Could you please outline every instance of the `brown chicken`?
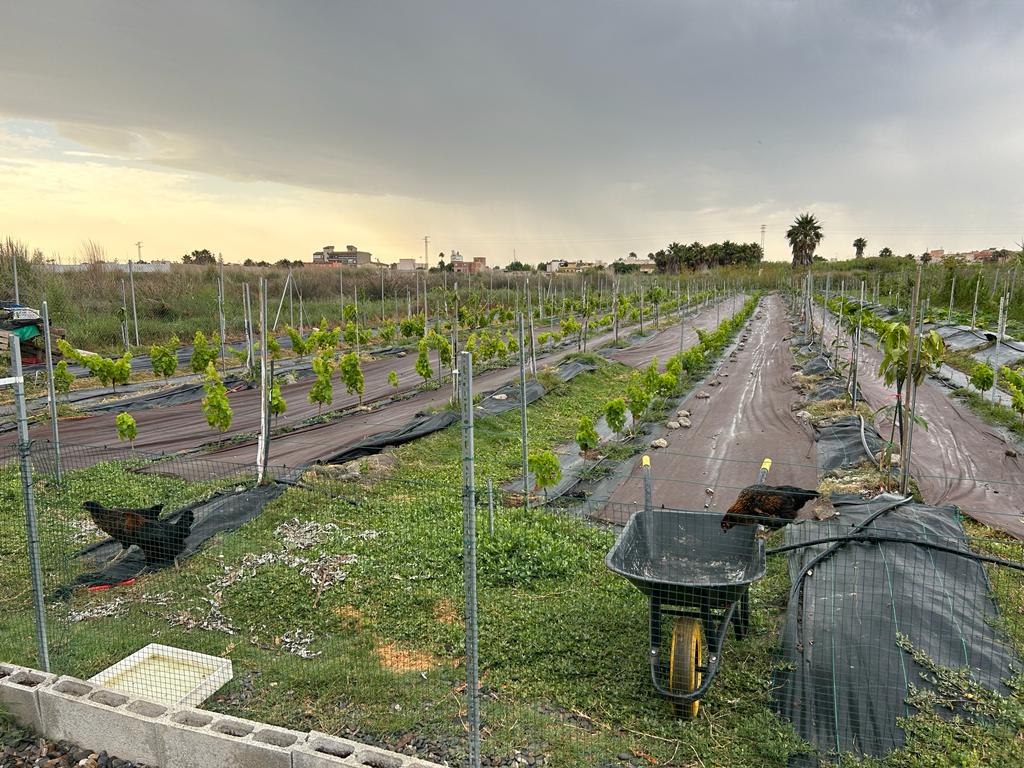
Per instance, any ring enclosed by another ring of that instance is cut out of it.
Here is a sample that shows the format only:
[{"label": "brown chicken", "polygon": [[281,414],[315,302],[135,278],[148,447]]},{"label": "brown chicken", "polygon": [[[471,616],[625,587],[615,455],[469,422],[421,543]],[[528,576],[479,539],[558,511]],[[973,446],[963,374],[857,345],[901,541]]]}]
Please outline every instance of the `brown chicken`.
[{"label": "brown chicken", "polygon": [[809,501],[819,497],[819,492],[786,485],[774,486],[755,484],[743,489],[735,502],[726,513],[721,522],[723,533],[736,525],[761,523],[770,529],[780,528],[788,522],[796,519],[798,511]]},{"label": "brown chicken", "polygon": [[147,565],[159,565],[173,563],[183,550],[194,520],[194,512],[190,509],[185,510],[177,522],[172,524],[160,519],[159,515],[163,508],[163,504],[141,509],[107,508],[95,501],[90,500],[81,504],[97,526],[122,546],[122,551],[114,560],[122,558],[132,545],[138,546],[144,553]]}]

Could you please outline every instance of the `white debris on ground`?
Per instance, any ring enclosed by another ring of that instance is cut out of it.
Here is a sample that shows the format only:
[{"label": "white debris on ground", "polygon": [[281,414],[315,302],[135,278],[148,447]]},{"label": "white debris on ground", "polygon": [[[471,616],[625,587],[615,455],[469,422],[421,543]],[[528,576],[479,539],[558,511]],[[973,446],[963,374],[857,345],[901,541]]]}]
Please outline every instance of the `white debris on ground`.
[{"label": "white debris on ground", "polygon": [[91,519],[85,518],[80,519],[74,519],[66,521],[67,526],[73,529],[71,536],[72,541],[79,544],[88,544],[108,538],[108,536],[97,528]]},{"label": "white debris on ground", "polygon": [[[173,624],[194,628],[208,629],[234,634],[239,631],[222,613],[220,603],[224,589],[234,586],[256,575],[257,571],[266,566],[277,565],[295,569],[310,580],[315,605],[326,591],[344,582],[347,577],[346,567],[359,561],[355,553],[322,553],[315,557],[296,553],[306,552],[319,546],[340,530],[336,524],[313,521],[302,521],[294,518],[277,526],[273,531],[282,543],[282,548],[259,553],[246,553],[238,564],[225,565],[221,556],[222,575],[206,585],[209,597],[202,598],[207,606],[204,616],[191,609],[181,612],[168,620]],[[316,657],[320,653],[308,650],[315,636],[298,628],[280,637],[280,648],[306,659]],[[379,531],[369,529],[345,536],[349,538],[367,541],[379,538]],[[255,633],[257,628],[249,627],[250,634]]]},{"label": "white debris on ground", "polygon": [[275,536],[280,537],[287,548],[308,549],[322,542],[330,533],[338,530],[338,526],[333,523],[321,523],[314,521],[300,522],[297,518],[293,519],[277,526],[274,531]]},{"label": "white debris on ground", "polygon": [[651,441],[651,448],[666,448],[668,445],[668,441],[663,438],[659,438]]},{"label": "white debris on ground", "polygon": [[164,606],[170,604],[174,595],[164,594],[144,594],[137,600],[129,600],[123,597],[116,597],[104,603],[87,606],[76,610],[72,609],[67,612],[67,620],[72,623],[101,618],[121,617],[127,614],[133,604],[140,603],[146,607],[154,605]]},{"label": "white debris on ground", "polygon": [[323,652],[317,651],[311,651],[309,647],[315,639],[314,633],[310,632],[306,632],[300,629],[296,629],[285,634],[280,637],[281,647],[288,652],[305,659],[310,659],[319,656]]}]

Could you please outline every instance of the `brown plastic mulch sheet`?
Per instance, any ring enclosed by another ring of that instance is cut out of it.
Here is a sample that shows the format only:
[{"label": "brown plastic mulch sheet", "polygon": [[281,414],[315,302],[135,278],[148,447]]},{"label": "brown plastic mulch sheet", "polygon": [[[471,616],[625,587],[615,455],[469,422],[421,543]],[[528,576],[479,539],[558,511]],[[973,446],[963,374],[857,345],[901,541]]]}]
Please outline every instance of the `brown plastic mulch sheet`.
[{"label": "brown plastic mulch sheet", "polygon": [[[965,405],[951,398],[944,388],[926,379],[917,391],[917,414],[925,420],[927,428],[915,427],[913,435],[911,472],[925,500],[933,504],[956,504],[966,514],[974,519],[1024,540],[1024,464],[1021,447],[1013,443],[995,427],[988,425]],[[862,344],[860,351],[859,381],[862,395],[873,409],[894,404],[895,392],[877,376],[881,355],[873,346]],[[835,322],[830,320],[826,332],[826,343],[835,337]]]},{"label": "brown plastic mulch sheet", "polygon": [[[684,407],[690,411],[692,427],[667,432],[668,447],[651,451],[654,505],[676,509],[724,511],[734,502],[740,489],[754,482],[764,457],[774,459],[769,482],[816,489],[818,480],[813,437],[806,425],[791,411],[800,397],[791,384],[793,358],[787,341],[792,332],[782,299],[773,294],[763,299],[758,311],[743,333],[748,339],[721,363],[715,375],[687,399]],[[622,525],[644,500],[641,462],[637,457],[631,475],[611,493],[605,506],[595,501],[591,505],[593,517]],[[702,392],[711,395],[705,399],[698,396]]]}]

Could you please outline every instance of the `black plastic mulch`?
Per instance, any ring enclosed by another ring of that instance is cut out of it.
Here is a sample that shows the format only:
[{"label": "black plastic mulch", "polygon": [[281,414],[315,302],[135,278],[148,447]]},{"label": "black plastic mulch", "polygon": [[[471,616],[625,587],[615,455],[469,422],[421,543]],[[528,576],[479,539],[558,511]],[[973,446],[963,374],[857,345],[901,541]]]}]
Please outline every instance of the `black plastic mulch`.
[{"label": "black plastic mulch", "polygon": [[[907,503],[883,514],[863,531],[874,536],[896,536],[909,542],[845,542],[840,545],[819,544],[795,550],[789,556],[789,574],[792,585],[781,643],[782,663],[775,680],[775,706],[782,717],[791,722],[799,735],[821,750],[822,755],[795,757],[791,765],[817,765],[820,759],[841,751],[880,757],[904,744],[904,734],[896,719],[915,713],[906,702],[912,687],[931,690],[930,673],[913,659],[912,650],[922,651],[941,667],[966,670],[976,682],[1000,693],[1008,693],[1005,683],[1023,664],[1002,632],[992,625],[1000,612],[992,599],[986,573],[981,564],[967,557],[931,549],[912,542],[931,542],[970,552],[956,508]],[[869,501],[849,496],[832,497],[840,517],[824,522],[811,521],[787,527],[786,545],[847,533],[893,500],[885,495]],[[940,710],[941,716],[966,715],[959,707]],[[812,562],[832,546],[835,550],[821,562]]]}]

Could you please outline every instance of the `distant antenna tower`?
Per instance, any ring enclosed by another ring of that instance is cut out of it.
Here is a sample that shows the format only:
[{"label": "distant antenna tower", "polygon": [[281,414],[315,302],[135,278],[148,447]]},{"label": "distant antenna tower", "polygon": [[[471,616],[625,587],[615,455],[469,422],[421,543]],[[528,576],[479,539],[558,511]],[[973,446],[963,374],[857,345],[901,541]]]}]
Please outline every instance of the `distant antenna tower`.
[{"label": "distant antenna tower", "polygon": [[764,255],[766,225],[761,223],[760,228],[761,240],[762,258]]}]

